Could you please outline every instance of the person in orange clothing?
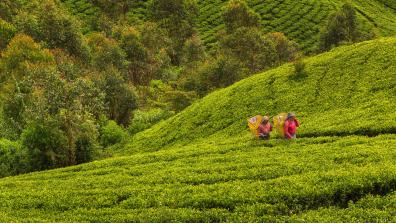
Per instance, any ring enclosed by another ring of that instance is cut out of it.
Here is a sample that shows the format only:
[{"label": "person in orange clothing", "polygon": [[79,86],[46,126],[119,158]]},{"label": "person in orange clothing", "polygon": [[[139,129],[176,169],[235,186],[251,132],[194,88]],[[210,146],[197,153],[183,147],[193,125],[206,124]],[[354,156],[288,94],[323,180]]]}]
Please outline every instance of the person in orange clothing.
[{"label": "person in orange clothing", "polygon": [[296,120],[296,115],[293,113],[288,113],[287,118],[284,124],[284,131],[285,139],[289,140],[292,139],[296,138],[296,133],[297,127],[301,126],[300,125],[297,119]]},{"label": "person in orange clothing", "polygon": [[259,138],[262,139],[269,140],[270,136],[270,132],[272,131],[272,126],[269,121],[269,117],[268,116],[264,116],[262,122],[258,128],[258,130]]}]

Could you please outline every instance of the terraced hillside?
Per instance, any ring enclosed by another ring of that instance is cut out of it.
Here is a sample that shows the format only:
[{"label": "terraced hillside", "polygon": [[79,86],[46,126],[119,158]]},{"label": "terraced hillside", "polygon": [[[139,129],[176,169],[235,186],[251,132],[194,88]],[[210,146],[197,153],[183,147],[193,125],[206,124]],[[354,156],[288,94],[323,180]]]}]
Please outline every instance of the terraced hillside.
[{"label": "terraced hillside", "polygon": [[[340,7],[345,2],[342,0],[317,0],[319,1],[305,0],[296,1],[290,0],[247,0],[248,4],[261,16],[263,29],[267,32],[283,32],[290,38],[298,42],[303,51],[307,53],[315,52],[317,46],[320,28],[324,26],[329,15]],[[374,29],[377,34],[383,36],[391,36],[396,34],[396,9],[394,0],[353,0],[351,1],[358,11],[358,18],[361,25],[360,30],[364,33],[370,33]],[[197,1],[200,13],[198,20],[198,27],[199,33],[205,44],[210,47],[216,42],[216,33],[224,27],[221,16],[222,8],[228,0],[202,0]],[[71,11],[86,23],[91,24],[94,18],[92,12],[96,12],[99,8],[92,4],[92,0],[62,0]],[[147,19],[148,14],[147,10],[148,6],[148,0],[136,1],[136,3],[126,17],[133,23],[138,23]]]},{"label": "terraced hillside", "polygon": [[[174,117],[136,136],[125,150],[118,152],[129,155],[67,168],[0,179],[0,220],[8,222],[193,222],[276,222],[349,222],[353,221],[370,222],[395,222],[396,186],[396,136],[395,132],[396,76],[396,38],[388,38],[336,49],[328,53],[307,59],[306,75],[292,77],[292,66],[288,65],[257,75],[208,96]],[[261,112],[288,111],[294,109],[302,121],[300,138],[291,142],[273,138],[268,142],[252,140],[246,127],[246,117]],[[321,129],[315,124],[320,123]]]},{"label": "terraced hillside", "polygon": [[[339,8],[344,1],[340,0],[322,0],[318,1],[306,0],[297,1],[289,0],[274,1],[270,0],[246,0],[252,9],[261,15],[262,25],[266,32],[283,32],[290,38],[298,42],[301,48],[307,53],[313,52],[316,50],[320,28],[324,26],[328,16]],[[362,0],[352,0],[351,3],[355,6],[358,11],[358,16],[359,20],[362,25],[361,30],[368,33],[373,28],[378,29],[379,34],[385,36],[396,35],[396,11],[392,8],[393,0],[387,1],[386,6],[383,0],[372,0],[368,1]],[[215,42],[215,33],[223,27],[221,15],[221,9],[227,1],[225,0],[209,0],[205,1],[199,1],[201,15],[199,19],[199,28],[203,41],[209,45]]]},{"label": "terraced hillside", "polygon": [[280,140],[272,140],[268,143],[256,143],[243,141],[239,138],[232,140],[223,140],[219,143],[210,142],[155,152],[137,154],[129,157],[115,158],[74,167],[2,179],[0,181],[0,220],[7,222],[124,222],[128,221],[147,222],[215,222],[230,221],[235,222],[278,221],[335,222],[332,220],[349,219],[368,221],[375,218],[377,222],[387,222],[394,217],[396,197],[394,192],[396,176],[396,166],[394,162],[396,139],[395,135],[385,135],[374,138],[360,137],[324,137],[313,139],[300,139],[291,143],[286,143]]},{"label": "terraced hillside", "polygon": [[[214,92],[167,121],[155,126],[149,130],[135,136],[132,143],[129,147],[131,151],[145,149],[159,149],[166,145],[177,143],[190,143],[194,141],[209,138],[219,138],[239,136],[246,133],[246,118],[259,114],[266,114],[275,115],[281,112],[295,111],[303,124],[300,130],[300,135],[307,137],[317,136],[370,135],[396,132],[396,113],[395,109],[396,95],[396,65],[395,61],[396,45],[395,37],[365,42],[345,47],[314,57],[305,60],[306,66],[304,75],[295,76],[293,64],[288,64],[241,81],[228,88]],[[176,132],[174,126],[179,126]]]}]

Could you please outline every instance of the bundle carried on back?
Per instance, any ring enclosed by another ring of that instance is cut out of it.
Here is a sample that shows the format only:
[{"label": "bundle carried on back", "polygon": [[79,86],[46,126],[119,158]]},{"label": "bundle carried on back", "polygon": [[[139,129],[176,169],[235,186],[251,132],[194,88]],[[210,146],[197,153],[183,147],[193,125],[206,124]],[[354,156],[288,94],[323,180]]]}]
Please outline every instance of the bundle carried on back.
[{"label": "bundle carried on back", "polygon": [[285,135],[284,128],[284,124],[287,118],[287,113],[281,113],[273,117],[273,123],[276,130],[281,137],[284,137]]},{"label": "bundle carried on back", "polygon": [[249,128],[254,136],[258,138],[259,137],[259,133],[258,129],[262,121],[263,117],[264,116],[258,115],[255,116],[247,120]]}]

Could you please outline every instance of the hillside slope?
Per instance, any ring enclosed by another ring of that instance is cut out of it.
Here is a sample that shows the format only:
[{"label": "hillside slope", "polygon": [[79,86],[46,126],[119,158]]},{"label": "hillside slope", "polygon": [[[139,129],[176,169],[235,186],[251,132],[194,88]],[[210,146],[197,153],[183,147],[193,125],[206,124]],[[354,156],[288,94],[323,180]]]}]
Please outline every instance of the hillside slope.
[{"label": "hillside slope", "polygon": [[255,143],[239,139],[222,141],[220,145],[209,142],[183,147],[176,147],[166,150],[138,154],[127,157],[115,158],[67,168],[0,179],[0,221],[6,222],[169,222],[322,222],[358,221],[367,222],[390,222],[394,217],[396,178],[396,135],[383,135],[374,138],[362,137],[324,137],[313,139],[301,139],[288,143],[281,140],[272,140],[268,143]]},{"label": "hillside slope", "polygon": [[[307,54],[315,51],[318,43],[320,28],[324,26],[329,15],[340,7],[345,2],[342,0],[321,0],[317,1],[305,0],[298,1],[288,0],[275,1],[271,0],[247,0],[248,4],[261,16],[263,29],[267,32],[283,32],[290,38],[296,41]],[[358,19],[361,24],[360,30],[364,33],[368,33],[374,28],[378,35],[387,36],[391,36],[396,34],[396,11],[394,8],[394,0],[387,1],[379,0],[352,0],[351,2],[357,10]],[[215,42],[215,33],[223,27],[221,15],[221,10],[228,0],[208,0],[206,1],[199,1],[200,10],[199,25],[199,31],[205,43],[209,45]]]},{"label": "hillside slope", "polygon": [[[261,16],[261,21],[263,29],[267,32],[283,32],[290,38],[298,42],[303,51],[307,53],[315,52],[318,44],[320,28],[324,26],[329,15],[340,7],[344,2],[344,0],[302,0],[298,1],[288,0],[275,1],[271,0],[247,0],[249,6]],[[373,29],[379,36],[391,36],[396,34],[396,4],[394,0],[352,0],[351,2],[356,8],[359,21],[361,24],[360,30],[365,34],[371,33]],[[199,7],[198,28],[199,33],[205,44],[210,47],[216,40],[216,33],[224,27],[221,15],[222,8],[227,2],[227,0],[202,0],[197,2]],[[87,25],[91,24],[100,10],[107,10],[94,5],[92,0],[61,0],[67,8]],[[148,19],[148,0],[132,2],[132,7],[125,17],[129,21],[136,24]]]},{"label": "hillside slope", "polygon": [[[291,77],[292,66],[288,65],[251,77],[225,89],[212,93],[176,116],[136,136],[125,150],[118,153],[133,154],[66,168],[0,179],[0,221],[5,222],[231,222],[337,222],[363,221],[389,222],[395,220],[396,188],[396,134],[386,134],[395,132],[396,76],[396,38],[387,38],[339,48],[325,54],[306,59],[306,76]],[[273,138],[268,142],[252,140],[246,127],[246,117],[261,112],[274,112],[294,110],[302,120],[301,137],[291,142]],[[323,128],[318,129],[316,123],[320,123]]]},{"label": "hillside slope", "polygon": [[364,135],[373,135],[396,132],[396,113],[395,109],[396,99],[396,38],[387,38],[338,48],[330,52],[321,55],[306,59],[305,74],[300,77],[294,76],[294,67],[290,64],[256,75],[239,82],[228,88],[214,92],[170,119],[157,125],[150,129],[137,135],[133,138],[128,150],[120,153],[127,154],[137,150],[155,150],[171,144],[186,143],[207,138],[224,138],[247,134],[246,125],[246,119],[257,114],[266,114],[275,115],[281,112],[295,111],[302,124],[300,131],[300,136],[347,135],[353,134]]}]

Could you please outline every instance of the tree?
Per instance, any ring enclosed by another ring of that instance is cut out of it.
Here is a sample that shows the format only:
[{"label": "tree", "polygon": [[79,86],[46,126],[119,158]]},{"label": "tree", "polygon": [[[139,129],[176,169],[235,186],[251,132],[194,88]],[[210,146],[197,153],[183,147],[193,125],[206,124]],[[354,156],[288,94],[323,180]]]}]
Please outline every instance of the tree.
[{"label": "tree", "polygon": [[204,78],[203,80],[203,84],[206,84],[212,88],[223,88],[228,86],[243,78],[247,72],[243,68],[243,66],[240,61],[232,57],[224,55],[222,55],[218,57],[217,56],[216,60],[205,69],[200,78]]},{"label": "tree", "polygon": [[298,46],[296,42],[289,40],[283,33],[279,32],[273,32],[275,33],[271,33],[267,34],[267,37],[275,44],[275,48],[277,53],[277,58],[278,64],[280,64],[284,62],[287,62],[292,61],[298,58],[299,56]]},{"label": "tree", "polygon": [[[68,82],[62,79],[60,71],[54,70],[39,69],[32,71],[31,77],[34,83],[32,87],[31,106],[27,107],[25,111],[26,115],[27,123],[44,120],[51,119],[66,138],[66,144],[63,151],[66,155],[65,165],[74,165],[80,162],[86,161],[89,157],[89,153],[95,148],[97,137],[97,129],[94,124],[94,113],[98,116],[104,111],[103,107],[104,101],[104,95],[94,83],[88,79],[80,77]],[[83,158],[78,156],[84,156]]]},{"label": "tree", "polygon": [[112,66],[118,68],[116,69],[122,70],[128,65],[125,59],[126,55],[116,40],[107,37],[102,33],[93,33],[87,36],[87,43],[91,50],[92,65],[99,70],[104,70],[108,67]]},{"label": "tree", "polygon": [[153,79],[158,79],[162,80],[166,82],[171,78],[168,71],[171,69],[171,60],[170,55],[174,55],[174,50],[172,47],[172,43],[170,39],[167,35],[165,30],[160,27],[156,24],[151,22],[145,22],[140,28],[140,39],[147,51],[148,59],[146,66],[148,70],[148,75],[151,81]]},{"label": "tree", "polygon": [[113,34],[118,40],[122,48],[126,53],[126,58],[128,62],[127,79],[135,85],[141,85],[148,86],[150,81],[154,79],[160,79],[168,82],[167,70],[171,67],[169,54],[171,54],[171,42],[164,31],[157,25],[151,22],[145,22],[142,26],[136,27],[117,27],[114,29]]},{"label": "tree", "polygon": [[258,72],[273,66],[275,64],[277,57],[276,53],[275,44],[267,37],[261,33],[259,29],[253,28],[243,27],[239,28],[231,34],[225,36],[220,42],[220,49],[223,55],[229,55],[235,58],[239,61],[252,72]]},{"label": "tree", "polygon": [[148,54],[147,50],[142,43],[140,39],[140,32],[132,27],[128,27],[128,28],[121,31],[120,36],[120,43],[121,47],[125,50],[126,54],[126,58],[129,62],[127,74],[130,81],[135,84],[142,85],[147,84],[151,78],[149,72],[147,68],[148,62]]},{"label": "tree", "polygon": [[4,0],[0,1],[0,19],[3,19],[7,21],[11,21],[14,16],[15,16],[16,12],[24,2],[21,1],[23,0]]},{"label": "tree", "polygon": [[350,3],[347,3],[343,5],[341,11],[343,12],[345,19],[346,26],[346,30],[347,36],[346,34],[347,41],[352,41],[350,42],[356,41],[357,36],[358,38],[357,29],[357,23],[356,12],[354,8]]},{"label": "tree", "polygon": [[40,45],[34,42],[32,38],[22,34],[17,34],[10,42],[7,48],[2,54],[2,58],[0,61],[0,77],[2,84],[2,93],[7,96],[4,99],[2,107],[5,121],[8,126],[12,126],[13,130],[12,130],[15,134],[19,135],[26,124],[26,120],[23,116],[26,108],[30,102],[31,82],[28,76],[30,70],[36,66],[44,66],[52,67],[54,64],[54,59],[51,53],[47,49],[42,49]]},{"label": "tree", "polygon": [[65,11],[60,8],[51,0],[46,0],[37,6],[38,8],[28,13],[21,11],[15,20],[19,31],[31,36],[38,42],[44,41],[48,48],[60,48],[64,49],[71,54],[87,60],[89,56],[87,47],[84,43],[80,25],[76,19]]},{"label": "tree", "polygon": [[104,72],[99,80],[96,81],[100,82],[98,84],[101,88],[105,95],[104,101],[107,112],[107,117],[112,120],[115,120],[119,124],[126,126],[129,124],[130,119],[132,111],[137,108],[137,96],[132,87],[126,84],[120,73],[115,69],[110,68]]},{"label": "tree", "polygon": [[[67,70],[67,72],[79,72],[80,78],[73,74],[66,74],[59,71],[66,71],[57,67],[59,58],[55,61],[54,56],[47,50],[43,49],[30,38],[24,35],[17,35],[10,43],[3,55],[0,66],[4,71],[4,81],[7,87],[7,93],[4,102],[3,111],[5,119],[16,128],[17,133],[27,134],[25,139],[27,143],[32,143],[32,147],[25,145],[31,152],[31,159],[40,163],[32,167],[36,170],[69,165],[73,165],[82,160],[88,160],[84,153],[85,158],[79,159],[77,151],[89,151],[89,148],[94,148],[96,126],[87,124],[94,122],[94,115],[99,116],[103,111],[104,95],[92,81],[83,77],[81,70],[73,71]],[[37,137],[41,134],[47,134],[48,138],[42,140]],[[61,134],[65,140],[58,141],[54,138]],[[56,56],[61,55],[66,58],[64,53],[57,51]],[[49,147],[40,149],[46,142]],[[90,133],[91,137],[85,134]]]},{"label": "tree", "polygon": [[245,1],[241,0],[232,0],[228,2],[228,4],[224,7],[223,12],[223,19],[227,33],[231,33],[242,27],[259,27],[260,25],[260,16],[248,7],[248,6]]},{"label": "tree", "polygon": [[11,40],[8,46],[2,54],[2,59],[0,62],[0,69],[2,70],[2,74],[8,76],[8,78],[3,76],[2,79],[6,78],[7,79],[14,74],[18,76],[23,76],[27,68],[28,64],[51,63],[55,62],[53,56],[48,50],[44,49],[29,36],[22,34],[18,34]]},{"label": "tree", "polygon": [[118,1],[110,0],[93,0],[93,3],[98,6],[105,12],[113,18],[116,18],[128,12],[131,7],[135,4],[136,4],[136,1],[132,0],[116,0]]},{"label": "tree", "polygon": [[38,17],[35,13],[31,13],[24,11],[20,11],[15,15],[13,19],[13,23],[18,31],[33,38],[36,42],[44,41],[44,37],[39,23]]},{"label": "tree", "polygon": [[319,46],[320,50],[328,50],[334,46],[336,46],[343,42],[352,42],[356,41],[358,37],[356,13],[353,7],[350,3],[345,3],[340,10],[330,15],[326,26],[322,30],[320,35]]},{"label": "tree", "polygon": [[183,48],[182,55],[182,63],[186,65],[195,63],[201,61],[205,58],[205,49],[202,42],[201,41],[197,35],[194,35],[194,36],[186,40],[186,41]]},{"label": "tree", "polygon": [[73,165],[84,162],[90,161],[98,140],[98,129],[94,124],[94,120],[91,115],[91,114],[79,108],[78,103],[73,106],[75,108],[61,109],[59,113],[56,117],[59,123],[60,128],[67,139],[67,147],[65,148],[67,152],[67,165]]},{"label": "tree", "polygon": [[22,146],[26,148],[30,157],[31,166],[33,170],[42,170],[54,168],[67,166],[68,161],[67,158],[67,139],[64,134],[60,129],[56,121],[52,120],[42,120],[31,123],[23,132],[21,138]]},{"label": "tree", "polygon": [[174,44],[174,52],[171,56],[172,62],[175,65],[179,65],[181,61],[181,57],[180,53],[183,47],[184,43],[188,38],[192,37],[195,32],[196,20],[198,14],[198,10],[197,3],[193,0],[152,0],[150,6],[150,13],[152,21],[157,23],[166,30],[169,36]]},{"label": "tree", "polygon": [[86,120],[85,122],[80,125],[80,130],[79,134],[76,138],[75,144],[76,148],[76,163],[79,164],[88,162],[93,160],[93,159],[98,147],[99,133],[98,129],[96,126],[95,122],[91,120]]}]

